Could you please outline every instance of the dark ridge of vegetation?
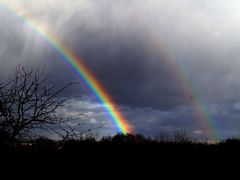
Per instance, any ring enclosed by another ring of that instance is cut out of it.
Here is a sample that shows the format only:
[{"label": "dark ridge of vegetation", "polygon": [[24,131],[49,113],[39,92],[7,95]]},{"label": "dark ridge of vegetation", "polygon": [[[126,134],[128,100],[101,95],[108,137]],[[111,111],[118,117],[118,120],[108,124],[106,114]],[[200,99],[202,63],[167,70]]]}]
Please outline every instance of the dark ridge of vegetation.
[{"label": "dark ridge of vegetation", "polygon": [[212,147],[220,147],[229,146],[227,147],[236,146],[240,146],[240,139],[233,138],[224,140],[224,141],[213,143],[204,142],[200,142],[194,141],[189,138],[183,137],[181,141],[177,141],[174,139],[166,139],[156,140],[149,138],[144,137],[143,135],[137,134],[136,135],[130,134],[126,135],[118,134],[114,136],[108,136],[104,137],[100,140],[95,139],[97,138],[92,137],[77,139],[70,139],[66,141],[59,140],[59,141],[52,140],[45,137],[41,137],[31,140],[19,140],[15,139],[4,138],[4,136],[0,136],[0,150],[6,149],[19,150],[37,151],[42,152],[40,151],[49,152],[61,152],[71,150],[75,151],[84,149],[85,148],[90,148],[93,146],[99,148],[105,147],[130,148],[136,147],[142,149],[140,148],[167,147],[186,147],[193,148],[198,147],[196,148],[207,147],[205,148]]},{"label": "dark ridge of vegetation", "polygon": [[240,160],[240,139],[228,139],[214,144],[206,142],[197,142],[185,137],[184,140],[178,142],[173,139],[166,139],[154,140],[138,134],[136,135],[129,134],[126,136],[118,134],[112,137],[103,137],[100,141],[93,137],[55,141],[44,137],[40,137],[33,140],[17,140],[1,139],[0,146],[0,165],[4,166],[2,170],[11,167],[10,172],[21,169],[21,172],[30,171],[38,173],[55,172],[59,175],[66,172],[68,176],[75,175],[87,175],[88,179],[95,177],[105,179],[109,171],[119,173],[113,170],[124,171],[124,173],[131,173],[138,174],[151,172],[148,175],[166,176],[183,176],[192,174],[192,172],[199,173],[197,169],[201,169],[201,174],[212,173],[212,168],[220,166],[219,171],[225,164],[227,160],[227,166],[233,161],[237,164]]}]

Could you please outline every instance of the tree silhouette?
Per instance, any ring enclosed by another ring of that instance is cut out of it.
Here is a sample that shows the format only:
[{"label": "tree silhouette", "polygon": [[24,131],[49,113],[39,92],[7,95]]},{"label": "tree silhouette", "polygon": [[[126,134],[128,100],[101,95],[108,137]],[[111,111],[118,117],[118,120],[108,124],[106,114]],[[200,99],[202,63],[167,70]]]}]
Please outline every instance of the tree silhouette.
[{"label": "tree silhouette", "polygon": [[0,134],[4,134],[13,139],[25,136],[32,133],[36,129],[42,129],[46,130],[46,125],[53,125],[61,123],[63,120],[61,116],[57,113],[57,109],[68,99],[58,98],[56,97],[65,89],[72,84],[70,83],[60,88],[58,88],[47,79],[47,77],[42,74],[39,69],[39,66],[36,66],[27,71],[23,67],[19,66],[16,71],[15,75],[9,79],[5,81],[0,83]]}]

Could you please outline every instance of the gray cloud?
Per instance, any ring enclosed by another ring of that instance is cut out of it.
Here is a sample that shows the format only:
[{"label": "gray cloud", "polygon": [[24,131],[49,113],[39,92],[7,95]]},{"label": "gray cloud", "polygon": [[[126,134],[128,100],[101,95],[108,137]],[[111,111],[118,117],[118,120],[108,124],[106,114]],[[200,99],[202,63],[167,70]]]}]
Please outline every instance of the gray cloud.
[{"label": "gray cloud", "polygon": [[[220,129],[228,125],[221,119],[233,119],[228,128],[237,121],[238,113],[233,112],[229,107],[240,100],[239,70],[240,66],[239,60],[240,54],[238,49],[240,40],[239,32],[240,28],[239,19],[240,15],[239,11],[240,3],[236,0],[214,0],[210,1],[184,0],[150,0],[146,2],[142,0],[120,1],[104,0],[100,2],[96,0],[87,1],[83,0],[72,0],[68,1],[60,0],[58,2],[42,0],[40,1],[26,0],[21,3],[25,10],[21,12],[34,19],[40,24],[44,24],[63,40],[65,44],[75,52],[87,65],[91,71],[95,74],[117,103],[131,108],[131,113],[126,115],[131,119],[139,119],[139,116],[159,119],[169,119],[165,121],[160,120],[161,125],[167,126],[186,127],[194,121],[194,114],[185,117],[183,107],[191,109],[189,97],[185,96],[182,90],[186,87],[176,69],[176,64],[180,64],[206,104],[222,105],[216,109],[231,111],[226,115],[218,115],[211,113]],[[29,66],[38,63],[42,64],[47,73],[50,72],[54,81],[58,82],[79,81],[62,62],[59,56],[48,47],[45,42],[2,7],[0,13],[0,59],[1,63],[0,70],[1,77],[6,76],[15,69],[16,64],[22,64]],[[82,83],[65,92],[66,96],[89,94]],[[152,131],[151,127],[158,127],[153,123],[147,122],[150,126],[144,130],[140,128],[148,120],[144,120],[135,127],[146,133]],[[189,129],[196,134],[201,134],[199,129],[195,128]],[[145,113],[146,107],[153,108],[151,112]],[[13,5],[18,1],[10,0]]]}]

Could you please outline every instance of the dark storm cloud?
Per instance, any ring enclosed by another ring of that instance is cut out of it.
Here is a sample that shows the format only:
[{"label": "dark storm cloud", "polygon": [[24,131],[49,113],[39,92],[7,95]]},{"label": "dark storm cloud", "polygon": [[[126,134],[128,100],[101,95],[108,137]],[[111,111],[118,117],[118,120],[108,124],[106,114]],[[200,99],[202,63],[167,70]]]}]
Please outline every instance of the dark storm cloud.
[{"label": "dark storm cloud", "polygon": [[[229,10],[232,6],[222,10],[223,0],[216,8],[214,2],[209,4],[205,1],[198,3],[194,1],[152,1],[141,3],[137,1],[124,1],[114,2],[107,0],[101,2],[95,1],[73,1],[69,2],[59,1],[58,5],[52,2],[42,1],[37,2],[29,0],[24,3],[28,15],[46,24],[77,54],[84,60],[91,70],[98,78],[117,102],[121,104],[140,107],[149,106],[156,108],[169,109],[188,104],[189,99],[182,94],[182,86],[186,86],[175,73],[176,69],[167,63],[168,59],[164,48],[171,49],[169,53],[176,59],[172,60],[184,66],[187,73],[202,96],[208,101],[227,101],[240,96],[235,92],[239,89],[238,74],[237,68],[240,64],[236,59],[238,55],[235,48],[238,46],[237,39],[233,39],[226,33],[231,31],[232,24],[224,22],[219,24],[219,17],[230,20]],[[4,26],[1,30],[1,67],[8,72],[6,66],[12,67],[16,64],[34,64],[39,62],[52,74],[54,79],[68,81],[78,81],[59,59],[58,55],[51,50],[42,39],[38,37],[24,25],[6,12],[0,22]],[[71,89],[70,93],[86,92],[81,84]],[[165,45],[158,47],[155,42]],[[225,12],[224,16],[219,12]],[[232,63],[226,63],[226,59]]]},{"label": "dark storm cloud", "polygon": [[[188,86],[182,82],[180,74],[176,74],[176,65],[168,63],[170,54],[173,61],[180,64],[183,69],[200,96],[208,106],[215,123],[224,135],[233,133],[237,134],[238,124],[238,115],[237,104],[240,100],[240,83],[239,79],[240,57],[239,45],[240,39],[239,32],[240,28],[239,19],[240,15],[239,11],[240,3],[236,0],[214,0],[210,1],[206,0],[155,0],[144,1],[140,0],[127,1],[99,0],[76,0],[42,1],[27,0],[23,2],[27,15],[33,17],[37,22],[45,24],[71,49],[82,59],[101,82],[116,102],[127,108],[126,115],[134,125],[138,132],[152,135],[158,133],[159,129],[174,129],[188,127],[190,134],[201,135],[203,130],[196,125],[194,112],[189,105],[191,95],[183,97],[183,88]],[[40,63],[46,73],[51,75],[52,79],[55,83],[80,82],[78,78],[63,63],[58,54],[51,49],[44,40],[37,36],[29,28],[6,11],[0,11],[0,71],[1,77],[13,73],[17,64],[21,64],[25,66],[30,66]],[[73,97],[87,95],[92,96],[82,82],[67,90],[64,95]],[[77,111],[74,106],[68,106],[69,111]],[[13,5],[18,0],[9,0]],[[95,119],[104,119],[102,115]],[[83,105],[91,107],[91,103]],[[93,111],[98,114],[100,110]],[[88,112],[89,108],[82,111]]]},{"label": "dark storm cloud", "polygon": [[[89,48],[83,48],[81,51],[81,55],[88,66],[103,84],[109,92],[118,103],[133,106],[149,106],[165,108],[171,107],[180,102],[178,101],[177,97],[181,96],[181,87],[173,73],[174,69],[166,63],[164,55],[151,52],[146,46],[147,46],[146,42],[138,35],[134,34],[127,38],[120,34],[116,37],[110,37],[105,34],[101,34],[101,38],[98,38],[95,34],[94,38],[89,38],[86,40],[94,43],[94,45]],[[81,43],[75,47],[81,47]]]},{"label": "dark storm cloud", "polygon": [[[101,82],[117,103],[133,106],[149,106],[162,109],[173,108],[181,104],[185,104],[189,99],[182,99],[181,87],[174,73],[174,69],[166,63],[167,59],[161,49],[153,50],[153,46],[149,37],[145,37],[146,31],[144,19],[138,17],[138,11],[133,9],[138,5],[134,2],[130,3],[130,7],[126,7],[126,1],[122,2],[117,5],[107,1],[103,3],[98,3],[92,0],[92,10],[88,16],[73,7],[73,11],[66,10],[65,5],[58,5],[64,11],[68,12],[67,17],[59,15],[61,11],[50,6],[51,11],[47,8],[42,11],[47,13],[39,17],[44,21],[48,20],[48,23],[53,23],[52,27],[57,27],[53,30],[62,37],[66,42],[85,62],[89,68]],[[21,40],[16,39],[17,47],[12,47],[7,43],[2,44],[8,47],[8,52],[3,54],[11,54],[15,60],[16,64],[33,64],[39,62],[52,74],[56,82],[60,79],[66,81],[78,81],[61,62],[56,54],[49,49],[40,38],[34,36],[33,32],[23,25],[21,30],[21,23],[15,22],[8,25],[15,27],[16,23],[23,35],[19,35]],[[81,85],[74,88],[76,92],[72,89],[66,94],[84,92]],[[40,11],[36,11],[30,10],[36,17]],[[12,53],[10,49],[18,49],[18,53]],[[55,20],[59,16],[64,18]],[[18,54],[22,55],[19,58]],[[41,2],[39,8],[41,9]],[[20,58],[20,60],[15,59]]]},{"label": "dark storm cloud", "polygon": [[[163,0],[159,1],[117,1],[104,0],[100,2],[95,0],[87,1],[58,1],[57,6],[54,1],[37,1],[27,0],[22,4],[26,10],[26,15],[34,18],[38,22],[46,24],[55,33],[77,54],[82,57],[91,70],[100,80],[109,92],[118,103],[133,106],[148,106],[166,109],[188,104],[189,98],[182,95],[182,83],[175,73],[176,69],[167,63],[168,59],[163,48],[168,49],[174,60],[183,66],[187,74],[200,94],[207,102],[230,101],[239,97],[238,91],[240,87],[239,78],[239,70],[240,64],[238,60],[240,56],[238,52],[239,40],[238,29],[240,29],[237,20],[239,15],[236,7],[239,3],[235,0],[227,1],[190,1],[184,0],[180,2],[175,0],[167,1]],[[0,49],[2,74],[6,74],[18,64],[31,65],[39,62],[52,74],[54,79],[68,81],[78,81],[63,64],[57,55],[47,46],[45,42],[7,11],[1,11]],[[71,89],[71,93],[84,92],[83,85]],[[18,1],[11,0],[12,5]],[[162,48],[159,44],[163,44]]]}]

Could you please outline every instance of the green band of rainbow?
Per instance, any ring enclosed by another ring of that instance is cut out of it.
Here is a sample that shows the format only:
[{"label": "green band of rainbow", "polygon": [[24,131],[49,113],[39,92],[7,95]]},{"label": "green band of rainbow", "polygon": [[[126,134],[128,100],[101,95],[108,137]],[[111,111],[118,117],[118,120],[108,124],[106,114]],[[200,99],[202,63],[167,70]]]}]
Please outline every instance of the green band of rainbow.
[{"label": "green band of rainbow", "polygon": [[125,135],[132,132],[130,125],[125,119],[115,103],[110,96],[97,79],[88,69],[83,63],[83,60],[78,57],[55,36],[48,30],[40,25],[33,19],[24,15],[21,7],[16,5],[14,6],[7,1],[0,0],[0,5],[10,12],[16,17],[29,27],[32,31],[38,35],[55,51],[62,56],[62,59],[77,75],[89,88],[101,103],[102,103],[105,110],[119,133],[121,133]]}]

